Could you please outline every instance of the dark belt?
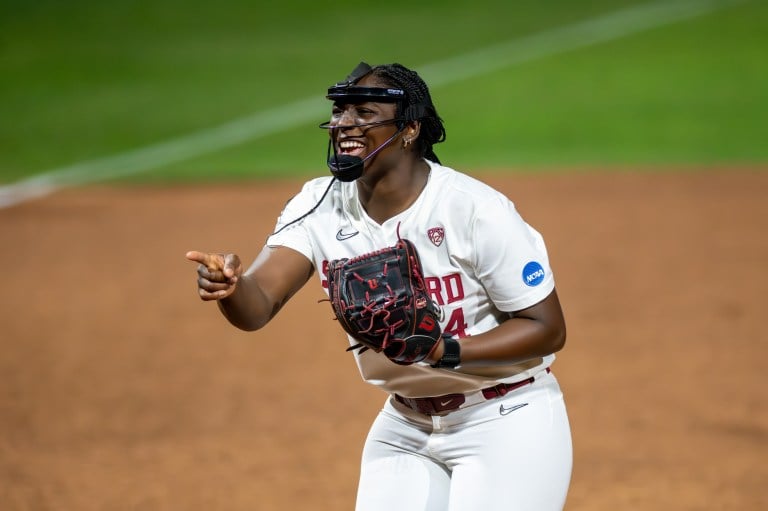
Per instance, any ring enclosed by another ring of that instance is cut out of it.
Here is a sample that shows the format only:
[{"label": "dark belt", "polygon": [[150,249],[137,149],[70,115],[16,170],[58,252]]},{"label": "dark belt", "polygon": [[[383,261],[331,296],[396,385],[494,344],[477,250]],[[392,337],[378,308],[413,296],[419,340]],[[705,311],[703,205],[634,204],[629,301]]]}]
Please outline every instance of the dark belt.
[{"label": "dark belt", "polygon": [[[479,400],[475,399],[472,401],[479,402],[496,398],[501,397],[514,390],[534,382],[537,377],[533,376],[532,377],[513,383],[508,384],[504,383],[483,389],[477,393],[467,394],[457,393],[434,397],[412,398],[407,398],[394,393],[394,398],[400,403],[416,411],[426,415],[435,415],[441,413],[453,411],[458,409],[468,402],[468,397],[483,396]],[[550,368],[546,368],[546,373],[550,373]]]}]

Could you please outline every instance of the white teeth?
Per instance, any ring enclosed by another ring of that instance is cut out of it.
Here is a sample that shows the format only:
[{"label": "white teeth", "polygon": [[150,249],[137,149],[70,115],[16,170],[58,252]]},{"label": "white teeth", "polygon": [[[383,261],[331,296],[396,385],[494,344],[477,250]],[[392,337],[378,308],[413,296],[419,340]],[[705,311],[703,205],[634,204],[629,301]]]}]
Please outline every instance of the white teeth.
[{"label": "white teeth", "polygon": [[343,149],[348,149],[361,148],[365,146],[361,143],[356,141],[344,141],[340,142],[339,147]]}]

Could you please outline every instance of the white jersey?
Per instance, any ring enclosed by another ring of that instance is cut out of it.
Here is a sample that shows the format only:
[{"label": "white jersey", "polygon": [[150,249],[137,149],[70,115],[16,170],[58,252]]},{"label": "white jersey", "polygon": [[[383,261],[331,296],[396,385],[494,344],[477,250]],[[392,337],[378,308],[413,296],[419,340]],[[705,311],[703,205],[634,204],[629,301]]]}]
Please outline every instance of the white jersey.
[{"label": "white jersey", "polygon": [[[499,325],[513,312],[527,308],[546,298],[554,288],[554,280],[544,242],[540,234],[525,222],[507,197],[482,182],[447,167],[428,161],[431,169],[427,184],[417,199],[408,209],[380,224],[370,218],[359,203],[356,183],[335,182],[315,211],[267,240],[268,246],[285,246],[304,254],[319,271],[321,283],[327,292],[326,268],[329,260],[353,257],[396,244],[399,236],[413,242],[419,253],[426,284],[432,298],[443,310],[442,329],[458,338],[482,333]],[[500,366],[434,369],[424,362],[406,366],[393,363],[383,355],[368,350],[360,354],[355,350],[355,356],[362,378],[386,391],[408,397],[421,397],[473,392],[503,382],[515,382],[526,378],[552,363],[554,354],[520,364]],[[317,204],[333,177],[329,176],[310,180],[287,204],[278,220],[276,230],[303,215]],[[358,344],[353,338],[347,337],[351,345]]]}]

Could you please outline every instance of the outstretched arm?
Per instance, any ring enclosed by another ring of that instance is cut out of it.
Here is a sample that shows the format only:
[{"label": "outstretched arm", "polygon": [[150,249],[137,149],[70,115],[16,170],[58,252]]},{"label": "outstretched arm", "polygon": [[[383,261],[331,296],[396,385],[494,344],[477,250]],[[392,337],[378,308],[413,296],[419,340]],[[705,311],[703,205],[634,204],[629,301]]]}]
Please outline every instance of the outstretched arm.
[{"label": "outstretched arm", "polygon": [[207,301],[216,300],[221,311],[231,324],[243,330],[251,331],[259,329],[268,323],[282,307],[308,280],[314,270],[312,263],[303,255],[292,249],[284,247],[265,247],[247,271],[244,271],[239,257],[235,254],[210,253],[191,251],[186,254],[187,259],[198,262],[198,292],[201,299]]}]

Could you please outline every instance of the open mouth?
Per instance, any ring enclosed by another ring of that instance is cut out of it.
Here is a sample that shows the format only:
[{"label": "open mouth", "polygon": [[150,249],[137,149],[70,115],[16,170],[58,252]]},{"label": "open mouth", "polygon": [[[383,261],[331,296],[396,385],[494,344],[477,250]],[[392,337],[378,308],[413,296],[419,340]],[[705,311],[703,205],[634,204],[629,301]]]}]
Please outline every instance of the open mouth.
[{"label": "open mouth", "polygon": [[358,141],[352,140],[345,140],[338,143],[338,147],[337,149],[339,154],[355,156],[360,156],[363,152],[365,148],[364,144]]}]

